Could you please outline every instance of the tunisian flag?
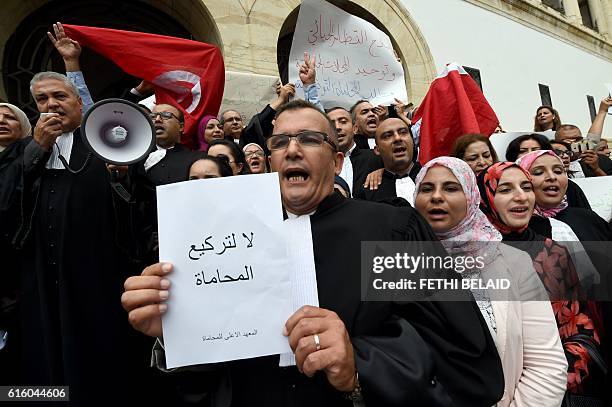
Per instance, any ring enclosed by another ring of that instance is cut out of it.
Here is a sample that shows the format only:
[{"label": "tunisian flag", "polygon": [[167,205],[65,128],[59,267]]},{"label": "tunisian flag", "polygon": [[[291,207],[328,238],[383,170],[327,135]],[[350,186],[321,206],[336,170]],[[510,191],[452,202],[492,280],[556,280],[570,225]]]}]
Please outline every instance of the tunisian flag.
[{"label": "tunisian flag", "polygon": [[111,60],[128,74],[150,82],[154,85],[156,104],[168,103],[179,107],[185,115],[185,128],[181,143],[193,148],[193,139],[190,135],[195,131],[199,118],[205,114],[217,115],[220,107],[224,89],[225,71],[222,55],[217,47],[201,42],[153,34],[73,25],[64,25],[66,34],[84,46]]},{"label": "tunisian flag", "polygon": [[433,81],[425,98],[413,116],[413,133],[420,144],[419,161],[424,164],[431,159],[449,154],[455,139],[464,134],[475,133],[490,136],[499,123],[497,116],[485,98],[479,87],[462,66],[456,63],[452,63],[447,65],[443,72]]}]

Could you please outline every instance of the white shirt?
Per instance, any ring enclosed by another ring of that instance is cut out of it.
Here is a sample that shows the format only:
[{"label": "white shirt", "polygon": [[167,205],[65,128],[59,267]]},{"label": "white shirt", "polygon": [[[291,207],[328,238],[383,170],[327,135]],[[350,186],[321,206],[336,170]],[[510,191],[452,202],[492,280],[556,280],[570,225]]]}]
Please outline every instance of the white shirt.
[{"label": "white shirt", "polygon": [[[319,306],[315,264],[314,259],[313,244],[310,217],[314,212],[299,216],[291,213],[287,211],[288,218],[285,222],[287,237],[287,242],[290,242],[287,247],[291,270],[291,288],[292,310],[294,312],[304,305]],[[295,365],[295,358],[293,353],[285,353],[280,355],[279,366],[283,367]]]},{"label": "white shirt", "polygon": [[165,156],[167,152],[167,149],[165,149],[159,146],[157,146],[156,150],[152,151],[149,155],[145,161],[144,165],[145,171],[149,171],[152,167],[159,163]]},{"label": "white shirt", "polygon": [[341,177],[346,181],[349,187],[351,193],[352,195],[353,181],[353,167],[351,162],[350,157],[356,146],[355,142],[353,145],[344,155],[345,155],[341,172],[339,175]]},{"label": "white shirt", "polygon": [[395,183],[396,189],[396,193],[397,197],[405,198],[413,207],[414,205],[414,195],[416,186],[413,180],[409,176],[403,177],[405,178],[396,179]]},{"label": "white shirt", "polygon": [[65,133],[58,137],[56,139],[55,143],[52,147],[51,155],[48,160],[46,164],[46,169],[66,169],[62,163],[59,159],[60,154],[64,157],[67,163],[70,163],[71,152],[73,144],[73,132],[68,132],[70,133]]},{"label": "white shirt", "polygon": [[570,162],[569,171],[571,175],[571,178],[585,178],[582,168],[580,164],[580,160],[578,160]]}]

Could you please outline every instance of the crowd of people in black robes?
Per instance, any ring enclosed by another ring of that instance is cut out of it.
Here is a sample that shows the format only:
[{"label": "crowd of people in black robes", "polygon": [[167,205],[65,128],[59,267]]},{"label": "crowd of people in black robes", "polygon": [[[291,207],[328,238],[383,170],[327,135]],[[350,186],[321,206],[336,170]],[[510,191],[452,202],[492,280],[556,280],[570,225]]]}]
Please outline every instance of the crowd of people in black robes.
[{"label": "crowd of people in black robes", "polygon": [[[324,109],[318,98],[314,62],[307,54],[299,72],[305,93],[298,96],[294,84],[278,85],[277,96],[247,123],[239,111],[228,110],[201,118],[192,139],[195,151],[183,146],[184,112],[173,104],[140,105],[154,125],[156,146],[141,162],[128,166],[109,165],[90,152],[81,137],[81,119],[93,103],[79,65],[80,45],[67,37],[59,22],[48,35],[66,64],[66,75],[42,71],[31,78],[31,93],[41,115],[29,119],[20,107],[7,102],[0,103],[0,240],[4,263],[0,288],[0,386],[69,386],[72,405],[94,405],[122,402],[218,406],[266,405],[477,406],[603,406],[612,404],[610,373],[612,322],[610,264],[605,248],[612,236],[609,223],[594,212],[586,195],[572,179],[612,175],[612,163],[602,131],[612,98],[604,98],[585,138],[578,127],[561,121],[559,113],[549,105],[537,108],[533,132],[512,140],[501,162],[487,135],[467,134],[456,139],[451,155],[420,163],[411,127],[412,106],[398,101],[390,106],[375,106],[367,100],[356,100],[351,108],[335,107]],[[287,334],[296,358],[296,366],[279,367],[279,355],[218,364],[166,370],[160,317],[167,309],[171,265],[159,263],[155,187],[168,183],[278,171],[287,225],[309,218],[320,307],[303,307],[287,321]],[[513,275],[519,265],[545,294],[545,301],[498,301],[465,291],[460,302],[369,302],[361,300],[360,259],[362,241],[432,241],[433,255],[488,255],[487,267]],[[137,103],[151,94],[152,86],[144,81],[130,91],[130,100]],[[592,149],[576,153],[572,144],[594,139],[602,141]],[[323,360],[321,350],[333,355]]]}]

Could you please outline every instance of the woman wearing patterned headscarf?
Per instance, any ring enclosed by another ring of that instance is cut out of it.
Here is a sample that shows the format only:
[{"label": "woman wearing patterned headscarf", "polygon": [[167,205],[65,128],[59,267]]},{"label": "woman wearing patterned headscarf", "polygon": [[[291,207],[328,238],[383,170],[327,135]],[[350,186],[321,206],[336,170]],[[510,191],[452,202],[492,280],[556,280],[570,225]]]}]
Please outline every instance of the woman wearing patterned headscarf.
[{"label": "woman wearing patterned headscarf", "polygon": [[501,244],[502,235],[479,209],[480,197],[475,175],[467,163],[457,158],[439,156],[425,165],[416,177],[415,208],[427,220],[451,256],[481,258],[484,264],[482,268],[475,267],[461,274],[463,279],[486,278],[492,276],[505,276],[511,280],[511,290],[500,296],[498,292],[495,297],[505,300],[491,300],[492,293],[487,290],[472,290],[484,317],[496,342],[504,370],[505,384],[504,395],[497,406],[560,406],[565,391],[567,363],[563,352],[551,306],[547,302],[533,301],[543,290],[528,255],[522,251]]},{"label": "woman wearing patterned headscarf", "polygon": [[504,241],[512,241],[514,246],[529,253],[533,261],[534,267],[549,295],[568,364],[568,374],[566,398],[572,404],[584,399],[595,400],[602,403],[604,372],[606,367],[602,365],[601,340],[601,319],[599,305],[593,301],[584,301],[584,294],[571,258],[567,248],[550,239],[539,235],[529,228],[529,222],[535,206],[535,196],[529,173],[516,164],[509,162],[501,162],[493,165],[478,175],[477,180],[481,196],[481,209],[490,221],[502,234]]},{"label": "woman wearing patterned headscarf", "polygon": [[[551,150],[538,150],[527,154],[516,161],[519,166],[529,172],[533,184],[536,200],[534,212],[536,216],[532,217],[531,226],[538,233],[557,241],[570,241],[577,240],[567,235],[575,234],[582,241],[612,241],[612,232],[608,224],[591,209],[569,207],[567,201],[566,194],[568,179],[562,160]],[[572,231],[567,231],[563,225],[546,219],[555,219],[569,226]]]}]

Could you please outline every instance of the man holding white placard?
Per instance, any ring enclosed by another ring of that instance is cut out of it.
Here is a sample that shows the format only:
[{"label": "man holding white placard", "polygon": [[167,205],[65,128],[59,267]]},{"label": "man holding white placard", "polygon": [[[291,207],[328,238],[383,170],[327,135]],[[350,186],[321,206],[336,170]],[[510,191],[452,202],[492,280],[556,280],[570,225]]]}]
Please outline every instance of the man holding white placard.
[{"label": "man holding white placard", "polygon": [[[297,281],[300,287],[292,296],[301,296],[308,305],[300,307],[287,320],[284,331],[295,357],[295,368],[285,356],[270,356],[206,366],[212,374],[225,377],[226,386],[216,385],[207,388],[214,405],[249,406],[349,406],[358,400],[372,406],[490,406],[502,397],[503,377],[498,355],[485,323],[473,301],[430,303],[361,302],[360,243],[367,241],[436,241],[433,231],[412,208],[349,200],[333,192],[334,175],[341,171],[343,155],[337,150],[337,138],[327,117],[314,106],[304,101],[293,101],[278,110],[273,134],[268,140],[272,170],[278,172],[283,206],[291,229],[299,223],[311,230],[312,244],[301,247],[304,256],[296,261]],[[156,264],[145,269],[142,276],[127,279],[122,301],[133,327],[150,336],[162,336],[161,315],[169,310],[163,302],[168,296],[170,265]],[[299,239],[289,239],[289,251],[303,244]],[[203,388],[218,381],[202,383]],[[314,281],[308,272],[314,272]]]}]

